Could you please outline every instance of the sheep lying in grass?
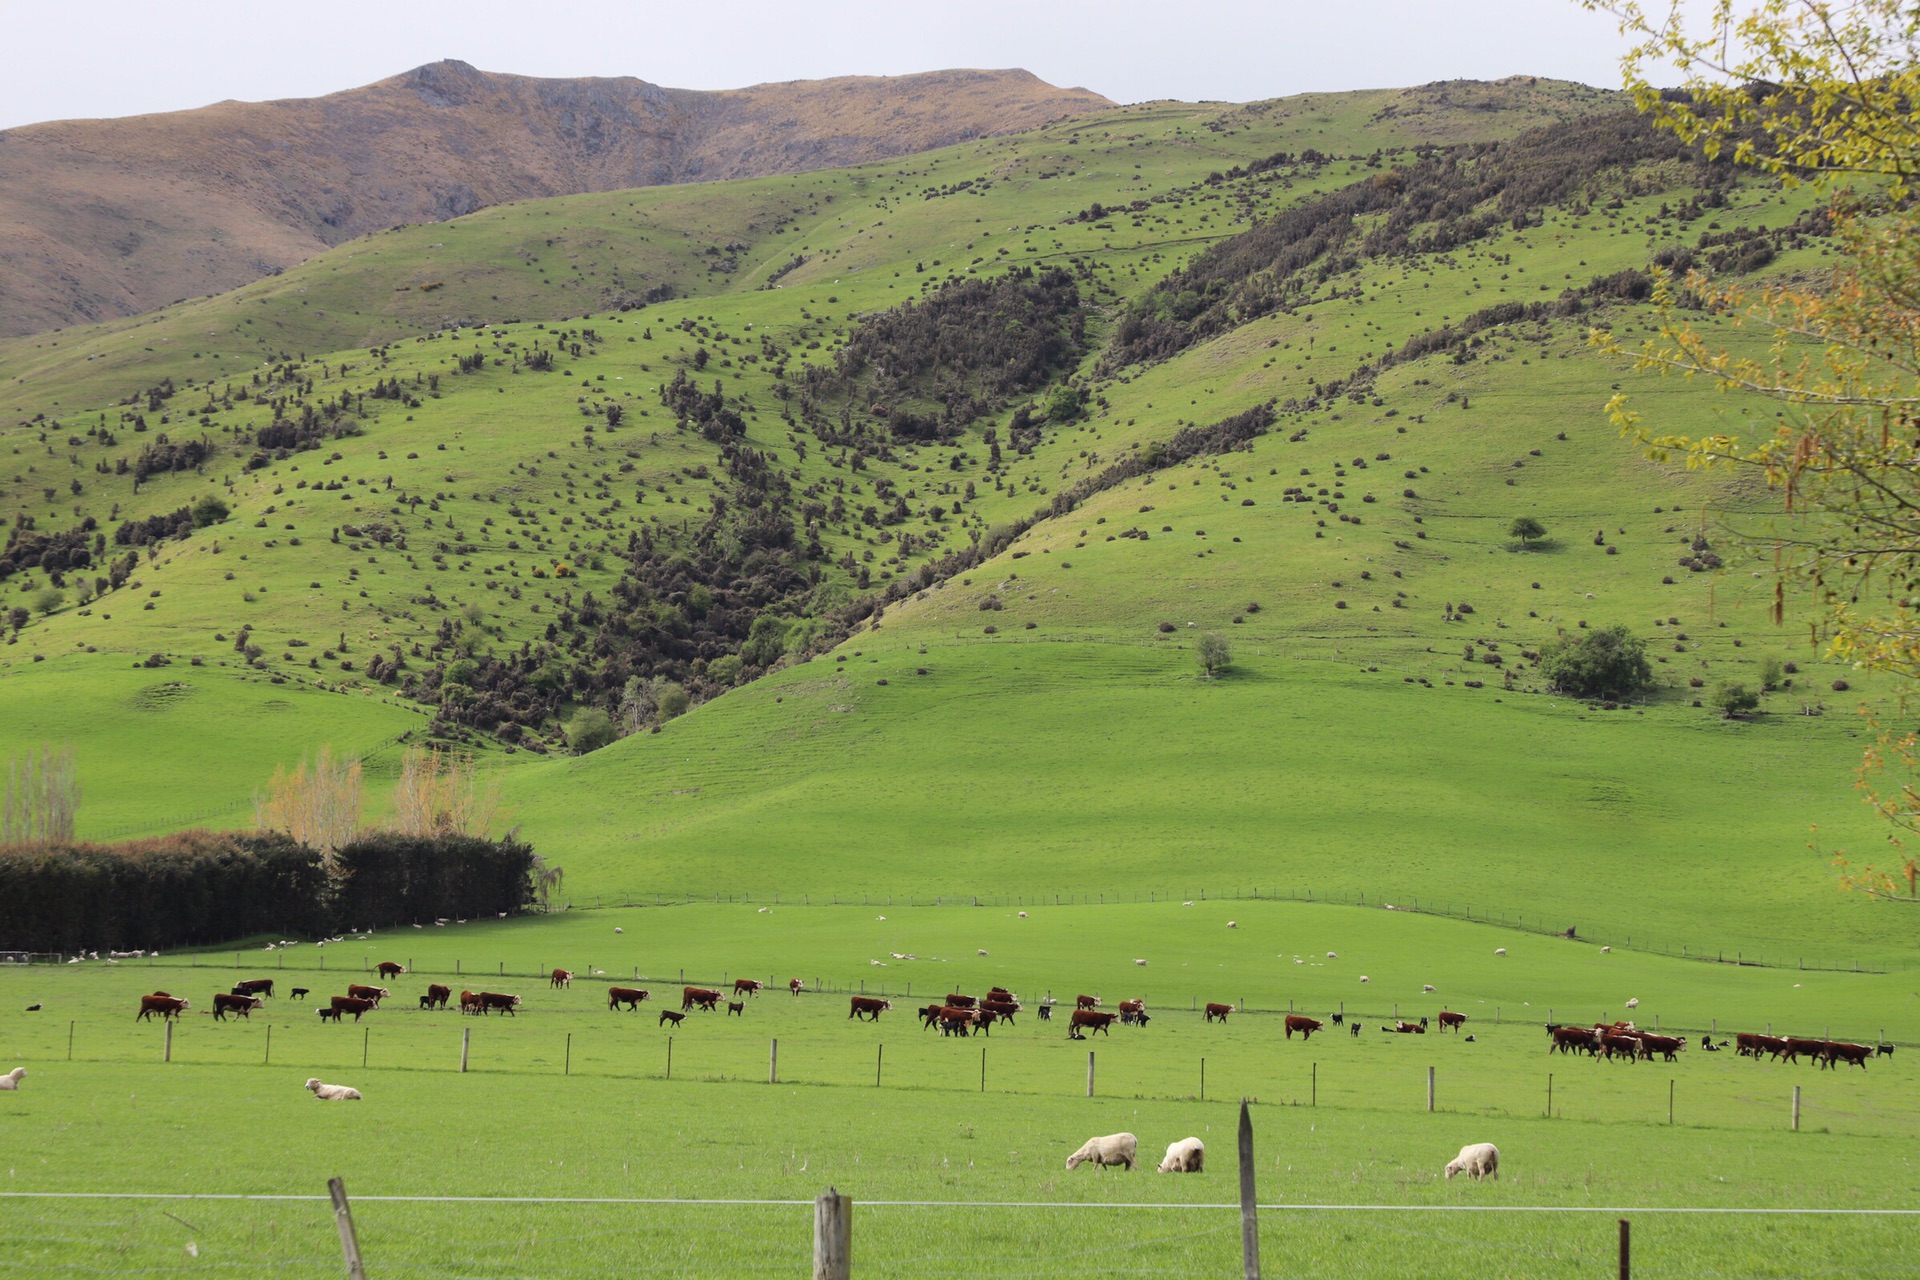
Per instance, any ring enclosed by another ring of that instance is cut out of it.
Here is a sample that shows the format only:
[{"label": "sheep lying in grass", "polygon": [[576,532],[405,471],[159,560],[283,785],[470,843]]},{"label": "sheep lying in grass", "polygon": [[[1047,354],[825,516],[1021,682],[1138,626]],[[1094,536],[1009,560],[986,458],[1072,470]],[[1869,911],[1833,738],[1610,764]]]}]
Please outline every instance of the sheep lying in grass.
[{"label": "sheep lying in grass", "polygon": [[1164,1158],[1158,1167],[1158,1172],[1186,1172],[1197,1173],[1202,1171],[1204,1160],[1204,1144],[1198,1137],[1189,1137],[1169,1144]]},{"label": "sheep lying in grass", "polygon": [[1496,1146],[1490,1143],[1477,1143],[1464,1146],[1456,1158],[1446,1166],[1445,1175],[1449,1180],[1462,1171],[1476,1180],[1488,1177],[1498,1180],[1499,1153]]},{"label": "sheep lying in grass", "polygon": [[349,1086],[322,1083],[318,1078],[311,1078],[306,1083],[305,1088],[314,1094],[317,1099],[326,1101],[341,1100],[362,1100],[362,1095],[358,1090]]},{"label": "sheep lying in grass", "polygon": [[16,1067],[4,1075],[0,1075],[0,1090],[12,1091],[19,1089],[19,1084],[26,1074],[25,1067]]},{"label": "sheep lying in grass", "polygon": [[1135,1168],[1137,1161],[1137,1137],[1130,1132],[1090,1138],[1081,1148],[1066,1159],[1066,1168],[1070,1171],[1085,1161],[1099,1166],[1122,1165],[1130,1171]]}]

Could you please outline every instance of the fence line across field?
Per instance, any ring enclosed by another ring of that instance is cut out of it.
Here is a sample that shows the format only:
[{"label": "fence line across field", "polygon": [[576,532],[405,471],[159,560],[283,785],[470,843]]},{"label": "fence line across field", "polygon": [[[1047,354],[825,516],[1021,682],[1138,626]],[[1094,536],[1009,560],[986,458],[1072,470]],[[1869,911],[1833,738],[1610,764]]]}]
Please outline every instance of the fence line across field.
[{"label": "fence line across field", "polygon": [[[1256,1208],[1265,1212],[1460,1213],[1524,1213],[1606,1215],[1689,1215],[1875,1217],[1920,1217],[1920,1208],[1699,1206],[1636,1206],[1327,1204],[1286,1202],[1261,1203]],[[498,1204],[700,1207],[811,1207],[815,1199],[522,1196],[372,1195],[355,1193],[352,1203]],[[966,1209],[1240,1211],[1240,1203],[1218,1203],[888,1200],[860,1200],[859,1208]],[[329,1194],[0,1191],[0,1200],[237,1201],[329,1203]]]},{"label": "fence line across field", "polygon": [[[821,906],[904,907],[1017,907],[1156,904],[1177,902],[1268,901],[1370,907],[1410,914],[1438,916],[1550,937],[1565,937],[1567,926],[1537,914],[1534,923],[1526,922],[1526,911],[1480,908],[1411,895],[1255,887],[1222,891],[1202,889],[1177,892],[1102,892],[1010,894],[859,895],[823,894]],[[1887,973],[1887,966],[1815,957],[1812,962],[1790,942],[1781,939],[1780,948],[1792,957],[1747,955],[1737,947],[1733,961],[1726,960],[1725,949],[1642,938],[1637,945],[1630,927],[1607,925],[1568,940],[1708,963],[1814,972]],[[549,911],[660,908],[672,906],[752,904],[756,902],[777,907],[811,907],[811,893],[741,893],[717,894],[595,895],[590,902],[583,895]],[[43,964],[66,963],[71,956],[0,948],[0,963]],[[412,925],[396,924],[383,927],[395,931]]]}]

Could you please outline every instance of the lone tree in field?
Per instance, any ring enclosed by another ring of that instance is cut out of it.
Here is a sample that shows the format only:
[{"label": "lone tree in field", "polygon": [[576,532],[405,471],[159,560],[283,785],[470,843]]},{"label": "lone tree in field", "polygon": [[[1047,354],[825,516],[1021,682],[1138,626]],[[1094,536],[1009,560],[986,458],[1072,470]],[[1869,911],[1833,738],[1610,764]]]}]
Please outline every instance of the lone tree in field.
[{"label": "lone tree in field", "polygon": [[1206,678],[1212,679],[1231,665],[1230,645],[1225,636],[1210,632],[1200,636],[1196,656]]},{"label": "lone tree in field", "polygon": [[1734,719],[1757,709],[1760,704],[1760,697],[1757,692],[1749,689],[1742,681],[1722,681],[1716,684],[1710,695],[1709,704],[1726,719]]},{"label": "lone tree in field", "polygon": [[1654,679],[1643,642],[1621,624],[1582,633],[1564,634],[1543,648],[1540,667],[1552,687],[1561,692],[1589,698],[1621,698],[1650,687]]},{"label": "lone tree in field", "polygon": [[1536,541],[1543,539],[1547,536],[1547,528],[1535,517],[1522,515],[1515,518],[1507,529],[1510,536],[1518,540],[1525,546],[1529,546]]}]

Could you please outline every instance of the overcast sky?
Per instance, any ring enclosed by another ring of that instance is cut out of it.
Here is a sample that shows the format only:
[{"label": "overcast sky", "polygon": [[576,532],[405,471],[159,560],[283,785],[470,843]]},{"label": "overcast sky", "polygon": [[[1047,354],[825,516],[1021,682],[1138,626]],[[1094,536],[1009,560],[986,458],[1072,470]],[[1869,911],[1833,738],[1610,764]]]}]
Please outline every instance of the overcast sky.
[{"label": "overcast sky", "polygon": [[486,70],[541,76],[632,76],[672,87],[707,89],[850,74],[895,74],[953,67],[1022,67],[1060,86],[1084,86],[1123,103],[1156,98],[1250,100],[1301,92],[1409,85],[1440,79],[1536,74],[1616,87],[1621,43],[1611,21],[1562,0],[898,0],[791,0],[724,3],[642,0],[457,0],[0,0],[0,128],[50,119],[126,115],[191,108],[218,101],[314,96],[374,81],[441,58],[458,58]]}]

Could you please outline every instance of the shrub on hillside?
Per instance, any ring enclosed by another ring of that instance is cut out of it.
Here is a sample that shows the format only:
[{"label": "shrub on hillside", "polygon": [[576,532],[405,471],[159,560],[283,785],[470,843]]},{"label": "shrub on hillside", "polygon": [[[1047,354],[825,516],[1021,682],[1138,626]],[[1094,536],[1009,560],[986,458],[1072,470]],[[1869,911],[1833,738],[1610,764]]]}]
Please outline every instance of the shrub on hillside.
[{"label": "shrub on hillside", "polygon": [[1551,688],[1560,692],[1588,698],[1619,698],[1650,687],[1654,680],[1643,642],[1621,624],[1576,634],[1563,634],[1542,649],[1540,667]]}]

